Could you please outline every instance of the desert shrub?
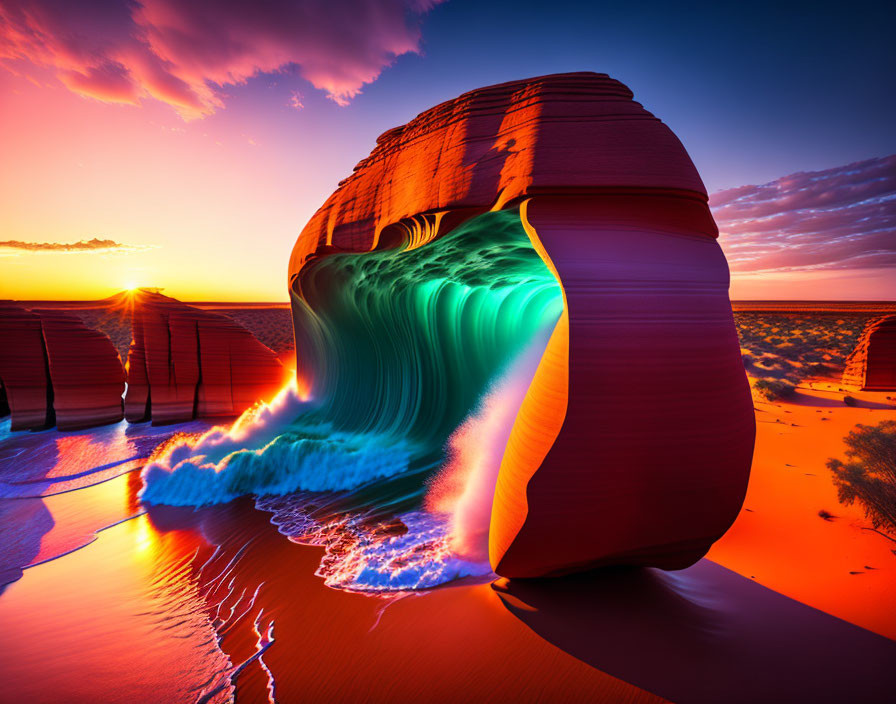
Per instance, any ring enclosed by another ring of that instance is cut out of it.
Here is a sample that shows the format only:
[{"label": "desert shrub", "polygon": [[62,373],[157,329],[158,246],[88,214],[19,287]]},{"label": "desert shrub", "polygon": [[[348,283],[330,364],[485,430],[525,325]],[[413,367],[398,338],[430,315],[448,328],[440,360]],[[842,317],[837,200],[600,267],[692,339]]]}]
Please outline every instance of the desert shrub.
[{"label": "desert shrub", "polygon": [[853,397],[849,395],[844,395],[843,400],[844,404],[851,407],[855,407],[857,404],[857,400]]},{"label": "desert shrub", "polygon": [[754,385],[754,392],[761,398],[771,401],[790,397],[794,395],[795,391],[795,386],[791,383],[785,380],[769,379],[758,379]]},{"label": "desert shrub", "polygon": [[826,464],[833,474],[839,500],[848,506],[857,501],[862,505],[866,516],[875,528],[896,534],[896,421],[884,421],[875,426],[857,425],[844,440],[846,447],[846,462],[831,458]]}]

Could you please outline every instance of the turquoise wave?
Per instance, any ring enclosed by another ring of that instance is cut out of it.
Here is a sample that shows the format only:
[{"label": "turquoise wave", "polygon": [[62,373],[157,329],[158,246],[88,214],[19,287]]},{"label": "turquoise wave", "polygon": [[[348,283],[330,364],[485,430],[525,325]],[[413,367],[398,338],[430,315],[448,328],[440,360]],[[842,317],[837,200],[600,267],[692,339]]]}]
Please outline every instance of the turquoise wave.
[{"label": "turquoise wave", "polygon": [[[287,404],[273,441],[266,425],[263,446],[254,446],[251,431],[241,447],[222,457],[208,457],[207,448],[197,447],[193,458],[180,459],[175,467],[158,460],[145,475],[148,486],[142,498],[158,503],[208,503],[227,500],[238,494],[273,494],[299,490],[344,490],[388,477],[412,475],[419,478],[403,491],[419,497],[425,485],[418,479],[442,462],[447,439],[476,406],[490,384],[533,339],[553,329],[563,309],[562,288],[530,244],[516,209],[485,213],[418,249],[396,249],[359,254],[339,253],[316,258],[306,265],[291,290],[299,371],[311,384],[312,400],[304,404]],[[202,477],[211,468],[230,477]]]}]

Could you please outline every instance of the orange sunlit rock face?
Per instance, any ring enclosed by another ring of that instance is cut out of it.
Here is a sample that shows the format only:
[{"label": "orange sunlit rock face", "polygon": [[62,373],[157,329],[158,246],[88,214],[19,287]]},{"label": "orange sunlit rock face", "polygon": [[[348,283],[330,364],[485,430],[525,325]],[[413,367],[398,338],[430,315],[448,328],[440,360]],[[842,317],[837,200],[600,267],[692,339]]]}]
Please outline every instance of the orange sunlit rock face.
[{"label": "orange sunlit rock face", "polygon": [[842,378],[843,384],[853,390],[896,390],[896,315],[888,315],[870,321],[858,341],[856,347],[847,359]]},{"label": "orange sunlit rock face", "polygon": [[273,397],[285,381],[283,369],[274,352],[260,343],[244,328],[226,316],[198,309],[157,293],[138,291],[133,298],[133,339],[128,356],[128,390],[125,400],[125,413],[128,420],[134,422],[151,419],[154,424],[181,422],[197,417],[237,416],[260,399]]},{"label": "orange sunlit rock face", "polygon": [[[305,226],[293,249],[289,270],[291,280],[309,257],[328,245],[343,251],[366,251],[394,241],[398,224],[421,214],[447,210],[456,211],[441,224],[443,234],[465,216],[540,193],[591,191],[603,189],[672,189],[706,196],[703,183],[675,135],[636,101],[627,87],[601,73],[571,73],[528,79],[475,90],[426,111],[407,124],[380,135],[373,153],[363,160]],[[715,228],[707,211],[708,226]]]},{"label": "orange sunlit rock face", "polygon": [[569,572],[606,564],[633,564],[680,568],[697,561],[734,521],[745,495],[755,434],[753,410],[728,297],[728,270],[700,177],[675,134],[637,103],[627,87],[603,74],[577,73],[540,77],[475,90],[422,113],[406,125],[387,132],[304,228],[293,250],[288,271],[295,305],[305,305],[300,274],[310,260],[336,253],[424,246],[470,217],[491,209],[518,206],[531,243],[563,287],[564,308],[514,423],[499,472],[492,510],[489,546],[491,565],[501,576],[528,577]]}]

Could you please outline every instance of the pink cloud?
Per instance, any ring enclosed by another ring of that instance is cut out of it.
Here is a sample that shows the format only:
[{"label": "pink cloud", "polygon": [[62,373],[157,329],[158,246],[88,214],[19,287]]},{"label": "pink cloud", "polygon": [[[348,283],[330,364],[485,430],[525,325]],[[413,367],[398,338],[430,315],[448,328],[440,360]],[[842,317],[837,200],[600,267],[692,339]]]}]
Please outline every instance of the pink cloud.
[{"label": "pink cloud", "polygon": [[296,72],[341,105],[345,105],[400,55],[420,51],[422,15],[443,0],[272,0],[260,4],[232,0],[93,0],[84,3],[65,0],[9,0],[0,5],[0,61],[9,68],[31,65],[53,69],[69,90],[105,101],[135,103],[148,97],[167,102],[186,118],[202,117],[222,107],[222,86],[241,84],[254,75],[288,70]]},{"label": "pink cloud", "polygon": [[742,186],[715,193],[709,200],[720,231],[720,242],[727,255],[733,274],[854,269],[874,269],[896,267],[896,155],[868,160],[822,171],[791,174],[766,184]]}]

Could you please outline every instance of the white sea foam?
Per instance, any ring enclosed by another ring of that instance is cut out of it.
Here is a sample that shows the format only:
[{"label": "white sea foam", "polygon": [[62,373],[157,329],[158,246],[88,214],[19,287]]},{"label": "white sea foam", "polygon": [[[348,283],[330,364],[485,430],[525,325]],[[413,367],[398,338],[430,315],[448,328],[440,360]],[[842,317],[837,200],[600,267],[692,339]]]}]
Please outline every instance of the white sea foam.
[{"label": "white sea foam", "polygon": [[386,523],[370,523],[364,514],[351,514],[328,520],[316,521],[305,507],[316,504],[301,496],[260,498],[257,507],[274,513],[272,522],[294,542],[322,546],[326,551],[317,573],[330,587],[385,596],[428,589],[457,580],[470,578],[487,580],[494,577],[488,561],[488,536],[493,496],[503,453],[518,411],[543,353],[547,340],[545,335],[528,346],[492,385],[476,409],[450,438],[447,464],[432,483],[425,510],[407,512]]},{"label": "white sea foam", "polygon": [[307,400],[300,397],[293,385],[289,385],[272,401],[247,411],[230,427],[216,427],[197,438],[185,438],[169,444],[143,470],[144,487],[140,494],[141,501],[151,504],[199,506],[227,502],[241,495],[284,494],[299,491],[336,491],[356,488],[370,482],[407,471],[410,458],[408,447],[379,436],[333,432],[324,427],[302,427],[296,422],[311,406]]},{"label": "white sea foam", "polygon": [[432,482],[427,504],[431,511],[448,514],[450,522],[450,548],[458,556],[477,561],[488,561],[488,538],[494,492],[503,455],[518,412],[547,344],[548,332],[534,340],[492,385],[477,408],[449,439],[448,461]]},{"label": "white sea foam", "polygon": [[322,546],[325,552],[316,574],[330,587],[344,590],[388,597],[403,593],[431,589],[452,581],[467,578],[490,579],[494,576],[487,561],[466,559],[457,555],[450,548],[450,523],[447,516],[426,511],[413,511],[399,515],[387,523],[369,523],[363,514],[351,514],[320,522],[309,516],[303,497],[263,497],[257,501],[258,508],[274,513],[272,520],[281,532],[297,544]]},{"label": "white sea foam", "polygon": [[326,428],[303,426],[299,419],[311,407],[290,386],[271,402],[248,412],[229,428],[217,427],[202,435],[173,442],[144,469],[143,501],[151,504],[202,505],[225,502],[245,494],[260,496],[258,507],[274,513],[273,522],[295,542],[324,546],[325,554],[318,572],[329,586],[354,591],[389,594],[427,589],[463,578],[488,578],[493,575],[488,563],[488,534],[495,484],[509,434],[547,343],[547,332],[532,342],[496,379],[474,411],[449,439],[447,464],[431,484],[425,510],[406,512],[388,524],[371,524],[364,514],[350,514],[318,521],[306,513],[303,497],[272,498],[302,491],[346,491],[408,471],[410,449],[378,436],[328,432]]}]

